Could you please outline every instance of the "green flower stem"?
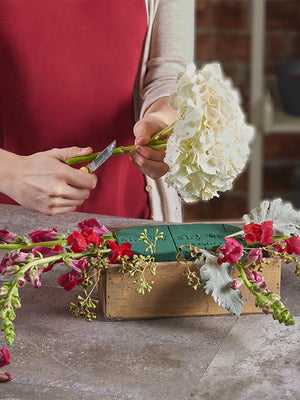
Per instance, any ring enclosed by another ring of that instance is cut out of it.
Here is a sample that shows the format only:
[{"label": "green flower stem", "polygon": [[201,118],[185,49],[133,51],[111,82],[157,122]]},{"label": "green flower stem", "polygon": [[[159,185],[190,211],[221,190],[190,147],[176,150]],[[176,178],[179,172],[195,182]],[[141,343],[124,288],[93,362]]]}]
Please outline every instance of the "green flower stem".
[{"label": "green flower stem", "polygon": [[242,268],[239,264],[235,264],[238,268],[242,279],[246,287],[256,296],[260,295],[253,289],[252,285],[247,278],[246,274],[243,267]]},{"label": "green flower stem", "polygon": [[[167,144],[167,139],[162,140],[160,139],[172,132],[176,121],[175,122],[159,132],[151,139],[147,146],[155,149],[166,148]],[[97,152],[86,156],[82,156],[70,158],[65,162],[69,165],[73,165],[79,163],[91,161],[95,159],[102,152]],[[129,153],[131,150],[135,149],[136,145],[132,145],[130,146],[121,146],[115,149],[112,155],[120,155]]]},{"label": "green flower stem", "polygon": [[[238,264],[236,264],[239,270],[241,278],[248,289],[255,295],[257,300],[256,305],[261,308],[270,307],[273,311],[273,319],[277,320],[281,323],[284,323],[285,326],[290,326],[295,324],[294,318],[291,316],[289,311],[278,298],[276,299],[273,294],[269,291],[266,295],[257,292],[247,278],[246,274],[243,268]],[[272,295],[270,296],[267,295]]]},{"label": "green flower stem", "polygon": [[[46,268],[48,265],[60,260],[63,260],[66,256],[69,258],[75,259],[89,256],[93,256],[95,254],[93,250],[89,252],[73,253],[69,253],[64,251],[57,254],[57,255],[44,258],[40,259],[35,259],[27,264],[23,265],[17,273],[14,279],[11,284],[11,288],[8,293],[12,292],[14,286],[17,285],[18,279],[20,277],[24,276],[25,273],[31,268],[36,265],[39,265],[39,269],[40,268]],[[101,254],[108,254],[112,251],[109,249],[103,249]],[[45,263],[44,267],[43,266]]]},{"label": "green flower stem", "polygon": [[8,244],[0,244],[0,249],[12,250],[25,249],[32,249],[37,246],[43,246],[47,247],[54,246],[58,244],[62,245],[63,246],[67,244],[67,240],[64,240],[60,239],[60,240],[44,242],[39,242],[26,244],[24,243],[12,244],[14,243]]}]

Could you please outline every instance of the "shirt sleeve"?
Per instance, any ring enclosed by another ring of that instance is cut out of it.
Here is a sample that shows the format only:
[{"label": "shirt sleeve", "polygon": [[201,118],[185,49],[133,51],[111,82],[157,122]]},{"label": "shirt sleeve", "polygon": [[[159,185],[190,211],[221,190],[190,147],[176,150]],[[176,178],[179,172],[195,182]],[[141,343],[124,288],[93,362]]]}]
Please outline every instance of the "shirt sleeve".
[{"label": "shirt sleeve", "polygon": [[139,93],[140,101],[140,117],[144,114],[145,110],[155,101],[160,97],[169,96],[173,89],[177,79],[178,75],[184,71],[187,64],[193,62],[194,56],[194,0],[148,0],[148,33],[145,41],[143,65],[141,70],[140,89]]}]

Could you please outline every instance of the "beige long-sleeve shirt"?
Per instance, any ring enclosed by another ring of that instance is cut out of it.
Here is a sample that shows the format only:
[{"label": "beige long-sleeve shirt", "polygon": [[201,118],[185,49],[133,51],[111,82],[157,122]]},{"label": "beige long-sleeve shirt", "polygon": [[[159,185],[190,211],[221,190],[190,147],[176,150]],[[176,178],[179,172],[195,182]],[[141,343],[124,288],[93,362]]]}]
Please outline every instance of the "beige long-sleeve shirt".
[{"label": "beige long-sleeve shirt", "polygon": [[[194,51],[194,0],[145,0],[147,9],[148,21],[148,29],[139,71],[134,99],[135,99],[136,119],[140,118],[148,107],[159,98],[169,96],[175,85],[178,74],[183,72],[187,64],[193,61]],[[149,199],[151,216],[155,220],[159,221],[178,222],[182,221],[181,202],[175,190],[167,187],[163,177],[156,180],[146,177]]]}]

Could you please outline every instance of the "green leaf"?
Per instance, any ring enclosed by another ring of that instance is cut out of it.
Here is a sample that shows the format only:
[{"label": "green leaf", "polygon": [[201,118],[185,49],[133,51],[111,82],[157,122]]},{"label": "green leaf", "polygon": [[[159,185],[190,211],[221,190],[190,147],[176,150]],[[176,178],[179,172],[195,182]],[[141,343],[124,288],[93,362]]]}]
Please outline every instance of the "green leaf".
[{"label": "green leaf", "polygon": [[240,315],[243,303],[240,290],[234,290],[228,286],[232,280],[231,275],[233,268],[229,263],[219,265],[217,262],[217,257],[206,250],[202,250],[202,255],[204,258],[204,263],[201,264],[200,270],[201,280],[204,281],[204,289],[207,294],[211,294],[214,299],[222,308],[228,310],[231,314]]}]

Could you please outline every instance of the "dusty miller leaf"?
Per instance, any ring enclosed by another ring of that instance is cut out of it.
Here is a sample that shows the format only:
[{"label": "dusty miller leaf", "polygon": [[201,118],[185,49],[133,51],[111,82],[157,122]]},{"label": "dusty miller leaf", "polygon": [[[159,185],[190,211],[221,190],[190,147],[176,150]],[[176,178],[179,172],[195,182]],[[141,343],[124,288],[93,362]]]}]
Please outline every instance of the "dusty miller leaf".
[{"label": "dusty miller leaf", "polygon": [[273,221],[274,232],[276,235],[280,235],[289,236],[293,234],[299,236],[300,234],[300,211],[295,210],[292,206],[291,203],[282,201],[283,200],[279,198],[271,201],[266,200],[261,203],[260,206],[252,210],[249,214],[245,214],[243,217],[246,225],[252,222],[260,224],[265,221]]},{"label": "dusty miller leaf", "polygon": [[214,300],[224,309],[235,315],[240,315],[243,303],[242,299],[242,295],[239,289],[235,290],[229,287],[229,284],[232,280],[231,275],[233,268],[230,264],[226,263],[219,265],[217,262],[217,257],[209,252],[202,249],[202,254],[204,258],[204,262],[200,268],[201,280],[205,282],[204,289],[207,295],[211,293]]}]

